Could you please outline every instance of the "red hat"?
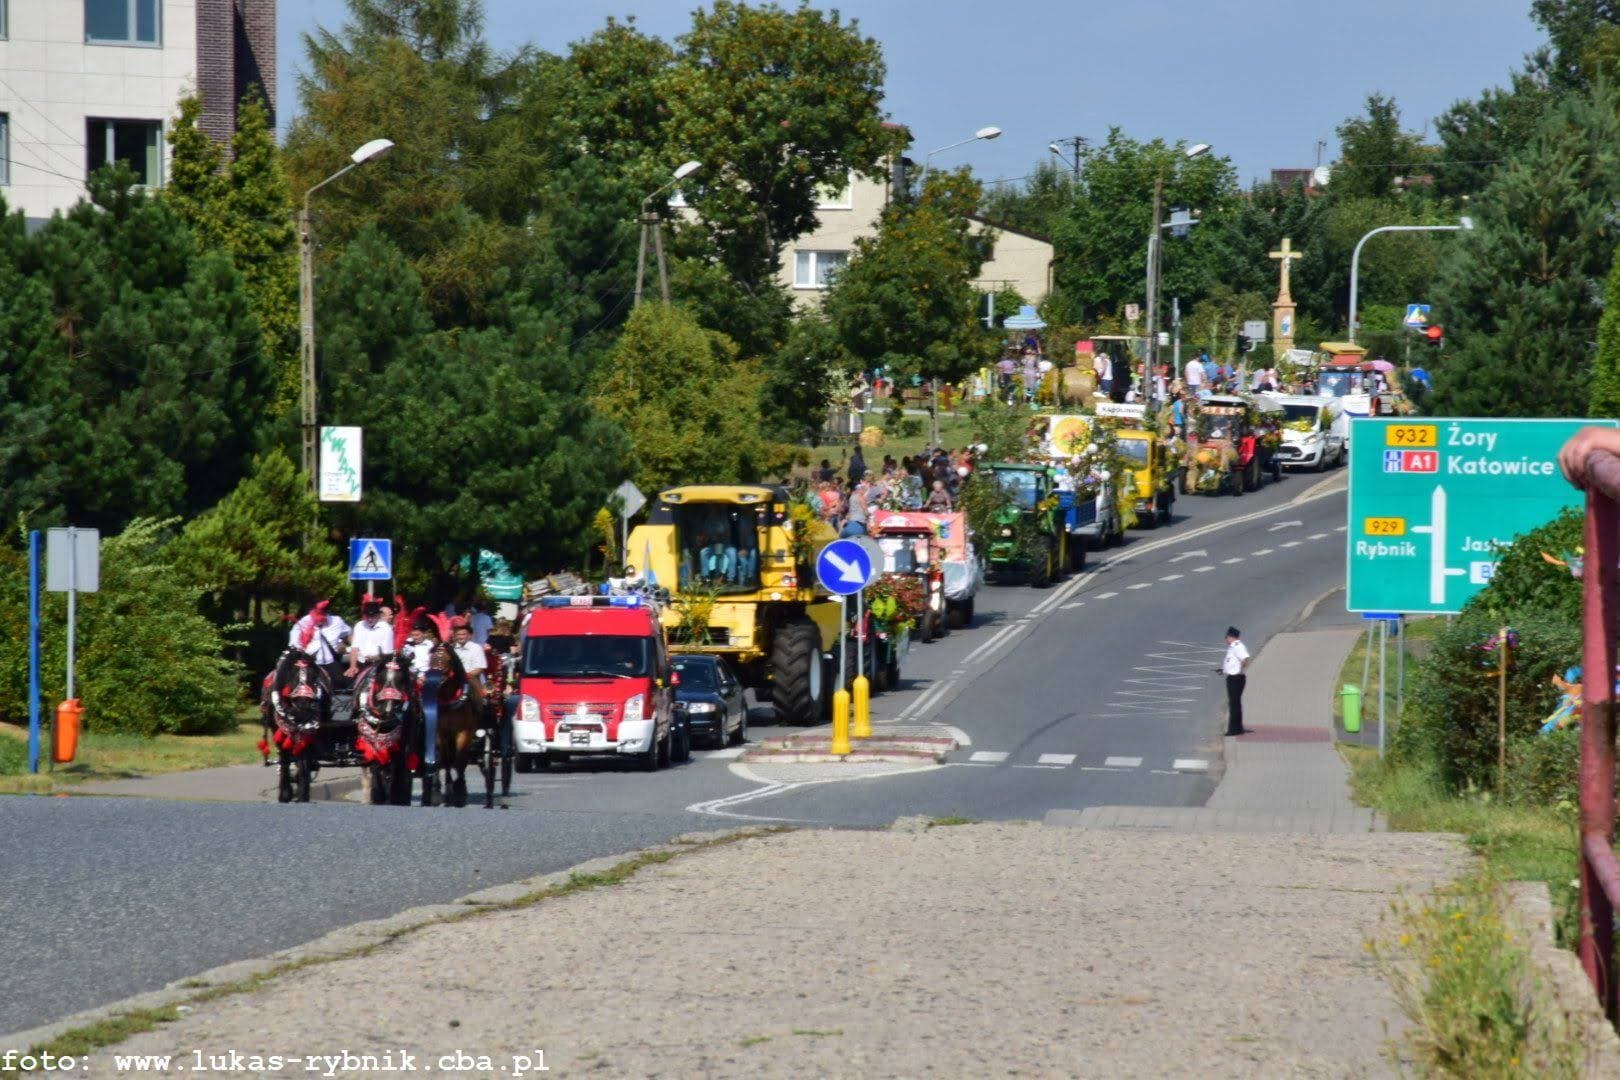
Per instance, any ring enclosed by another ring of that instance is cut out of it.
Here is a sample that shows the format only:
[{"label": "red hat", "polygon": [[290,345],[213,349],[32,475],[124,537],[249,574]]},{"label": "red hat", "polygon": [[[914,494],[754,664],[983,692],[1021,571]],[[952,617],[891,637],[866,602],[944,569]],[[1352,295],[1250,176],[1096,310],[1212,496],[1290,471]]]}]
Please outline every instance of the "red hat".
[{"label": "red hat", "polygon": [[330,605],[330,600],[323,600],[316,604],[309,614],[309,620],[300,633],[299,644],[300,650],[307,650],[309,644],[314,635],[316,628],[325,624],[327,617],[327,610]]},{"label": "red hat", "polygon": [[431,624],[441,641],[448,641],[450,637],[451,624],[449,618],[441,613],[431,613],[423,616],[424,620]]},{"label": "red hat", "polygon": [[467,617],[462,615],[456,615],[450,621],[450,625],[452,629],[466,629],[471,626]]},{"label": "red hat", "polygon": [[400,605],[394,626],[394,650],[396,654],[403,651],[409,634],[425,611],[425,607],[420,606],[407,613],[404,608],[403,596],[395,596]]}]

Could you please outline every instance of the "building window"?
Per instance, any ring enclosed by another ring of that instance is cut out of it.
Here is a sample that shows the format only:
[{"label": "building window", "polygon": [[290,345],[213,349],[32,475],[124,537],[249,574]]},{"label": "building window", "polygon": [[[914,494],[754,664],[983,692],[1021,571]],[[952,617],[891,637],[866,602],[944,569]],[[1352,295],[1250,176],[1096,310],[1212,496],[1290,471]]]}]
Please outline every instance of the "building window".
[{"label": "building window", "polygon": [[85,0],[85,39],[92,43],[160,45],[160,0]]},{"label": "building window", "polygon": [[795,288],[826,289],[831,285],[833,276],[844,268],[848,261],[848,251],[812,251],[800,250],[795,253]]},{"label": "building window", "polygon": [[[0,113],[0,186],[9,185],[9,115],[5,113]],[[4,0],[0,0],[0,7],[3,7]]]},{"label": "building window", "polygon": [[154,188],[161,184],[161,148],[162,142],[161,121],[92,119],[87,122],[87,165],[89,173],[113,161],[124,161],[133,170],[139,184]]},{"label": "building window", "polygon": [[817,209],[848,210],[853,210],[853,172],[846,177],[844,185],[840,188],[823,187],[817,191]]}]

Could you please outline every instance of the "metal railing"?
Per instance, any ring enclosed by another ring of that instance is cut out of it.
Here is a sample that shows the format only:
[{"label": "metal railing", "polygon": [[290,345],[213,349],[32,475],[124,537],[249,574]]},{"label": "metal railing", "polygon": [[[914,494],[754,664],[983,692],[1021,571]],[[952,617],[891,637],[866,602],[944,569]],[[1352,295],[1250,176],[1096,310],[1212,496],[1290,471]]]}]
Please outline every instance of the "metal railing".
[{"label": "metal railing", "polygon": [[1614,669],[1620,613],[1620,457],[1596,449],[1589,454],[1583,580],[1583,644],[1581,752],[1580,761],[1579,958],[1611,1022],[1617,1019],[1617,981],[1613,970],[1615,909],[1620,900],[1620,867],[1613,844],[1615,817],[1615,752]]}]

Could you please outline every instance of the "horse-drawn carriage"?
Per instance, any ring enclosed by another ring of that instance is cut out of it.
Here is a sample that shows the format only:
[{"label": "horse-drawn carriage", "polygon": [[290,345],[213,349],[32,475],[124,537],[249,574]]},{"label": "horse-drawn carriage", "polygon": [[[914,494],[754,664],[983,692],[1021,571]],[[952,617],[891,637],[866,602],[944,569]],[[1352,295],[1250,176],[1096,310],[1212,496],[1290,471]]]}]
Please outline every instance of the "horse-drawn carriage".
[{"label": "horse-drawn carriage", "polygon": [[431,615],[440,637],[428,651],[425,670],[418,670],[404,641],[419,610],[410,616],[401,613],[393,651],[368,663],[350,683],[319,666],[309,651],[307,634],[301,646],[289,647],[263,685],[261,710],[266,737],[258,744],[268,767],[273,744],[279,769],[278,799],[282,802],[309,802],[312,776],[322,767],[361,767],[364,789],[370,802],[411,805],[415,781],[422,781],[421,805],[467,805],[466,768],[476,764],[485,782],[485,807],[493,808],[497,782],[503,796],[510,792],[513,747],[503,659],[487,648],[485,681],[471,680],[450,642],[448,619]]}]

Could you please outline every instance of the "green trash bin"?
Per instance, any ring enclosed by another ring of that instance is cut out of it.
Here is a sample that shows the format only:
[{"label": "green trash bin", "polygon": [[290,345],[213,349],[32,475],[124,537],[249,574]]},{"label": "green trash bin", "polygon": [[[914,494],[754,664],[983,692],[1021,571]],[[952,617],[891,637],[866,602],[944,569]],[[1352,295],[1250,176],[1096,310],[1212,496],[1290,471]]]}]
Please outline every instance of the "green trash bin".
[{"label": "green trash bin", "polygon": [[1359,733],[1361,729],[1361,688],[1355,684],[1346,684],[1341,687],[1341,695],[1343,728],[1346,733]]}]

